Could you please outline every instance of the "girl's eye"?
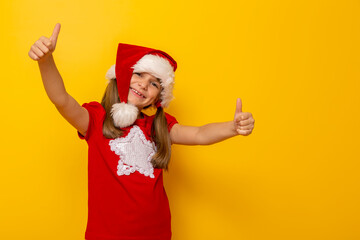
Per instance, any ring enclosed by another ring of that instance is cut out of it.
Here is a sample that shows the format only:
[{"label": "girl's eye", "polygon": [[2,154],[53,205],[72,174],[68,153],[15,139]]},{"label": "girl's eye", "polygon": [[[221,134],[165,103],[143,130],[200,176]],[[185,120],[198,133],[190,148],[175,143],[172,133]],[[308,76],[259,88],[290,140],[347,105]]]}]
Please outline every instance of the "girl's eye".
[{"label": "girl's eye", "polygon": [[159,85],[155,82],[150,83],[154,86],[154,87],[159,88]]},{"label": "girl's eye", "polygon": [[141,73],[135,72],[133,73],[139,76],[141,76]]}]

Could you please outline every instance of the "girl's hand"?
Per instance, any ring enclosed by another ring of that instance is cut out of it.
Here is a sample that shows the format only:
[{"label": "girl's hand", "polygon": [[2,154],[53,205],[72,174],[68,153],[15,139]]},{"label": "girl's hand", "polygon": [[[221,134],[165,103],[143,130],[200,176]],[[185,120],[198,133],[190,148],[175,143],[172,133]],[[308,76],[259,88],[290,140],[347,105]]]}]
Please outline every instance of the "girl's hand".
[{"label": "girl's hand", "polygon": [[235,114],[234,119],[234,125],[236,132],[240,135],[246,136],[250,134],[251,134],[252,131],[254,127],[254,123],[255,121],[253,118],[252,114],[247,112],[242,112],[242,102],[240,98],[238,98],[237,101]]},{"label": "girl's hand", "polygon": [[60,30],[61,24],[57,23],[50,38],[47,38],[43,36],[32,45],[30,50],[28,54],[30,58],[36,61],[41,61],[46,59],[54,52]]}]

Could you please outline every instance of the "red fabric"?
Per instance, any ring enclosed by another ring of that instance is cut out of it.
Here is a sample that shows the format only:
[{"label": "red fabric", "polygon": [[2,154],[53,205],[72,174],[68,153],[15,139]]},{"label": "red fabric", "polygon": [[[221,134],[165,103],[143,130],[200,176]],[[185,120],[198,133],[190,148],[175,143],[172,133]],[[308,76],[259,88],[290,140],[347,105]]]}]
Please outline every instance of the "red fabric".
[{"label": "red fabric", "polygon": [[129,92],[130,82],[132,75],[133,71],[132,67],[144,56],[148,54],[152,54],[161,56],[166,58],[172,66],[175,72],[177,67],[177,63],[171,56],[164,52],[159,50],[144,47],[133,45],[120,43],[118,46],[116,62],[115,67],[115,75],[117,80],[117,84],[120,101],[127,103],[128,94]]},{"label": "red fabric", "polygon": [[[102,127],[105,116],[105,111],[101,105],[97,102],[92,102],[82,105],[89,111],[90,119],[88,130],[84,137],[79,134],[79,137],[86,140],[89,147],[88,156],[89,160],[88,165],[88,222],[85,236],[87,240],[167,240],[171,239],[171,220],[169,204],[165,190],[163,186],[163,173],[162,169],[154,169],[155,178],[147,177],[137,171],[129,175],[117,176],[117,165],[120,157],[110,150],[109,141],[112,139],[106,139],[102,133]],[[138,125],[148,140],[150,139],[151,126],[154,116],[145,116],[144,119],[138,119],[134,124]],[[177,123],[176,119],[168,114],[166,114],[169,132],[173,124]],[[124,137],[128,134],[130,127],[124,129],[125,133]]]}]

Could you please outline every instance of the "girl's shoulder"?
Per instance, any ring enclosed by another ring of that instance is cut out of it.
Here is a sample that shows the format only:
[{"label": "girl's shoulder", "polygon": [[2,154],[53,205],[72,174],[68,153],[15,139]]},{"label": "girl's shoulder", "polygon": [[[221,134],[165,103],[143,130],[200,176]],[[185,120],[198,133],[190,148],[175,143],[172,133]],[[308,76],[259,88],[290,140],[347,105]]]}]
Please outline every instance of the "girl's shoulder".
[{"label": "girl's shoulder", "polygon": [[177,124],[177,121],[175,117],[165,112],[164,111],[165,115],[165,116],[167,120],[168,124],[171,123],[175,124],[176,122]]},{"label": "girl's shoulder", "polygon": [[[179,123],[178,122],[175,117],[165,112],[164,113],[167,123],[168,131],[170,132],[171,129],[175,124]],[[149,120],[150,119],[152,120],[148,121],[152,123],[154,119],[155,115],[151,115],[153,116],[147,116]]]},{"label": "girl's shoulder", "polygon": [[90,116],[90,118],[102,119],[106,114],[106,112],[102,105],[98,102],[97,101],[93,101],[91,102],[82,104],[82,108],[83,106],[88,112]]},{"label": "girl's shoulder", "polygon": [[82,108],[83,107],[89,110],[89,109],[92,110],[96,111],[105,112],[105,110],[101,104],[99,102],[95,101],[93,101],[86,103],[82,104]]}]

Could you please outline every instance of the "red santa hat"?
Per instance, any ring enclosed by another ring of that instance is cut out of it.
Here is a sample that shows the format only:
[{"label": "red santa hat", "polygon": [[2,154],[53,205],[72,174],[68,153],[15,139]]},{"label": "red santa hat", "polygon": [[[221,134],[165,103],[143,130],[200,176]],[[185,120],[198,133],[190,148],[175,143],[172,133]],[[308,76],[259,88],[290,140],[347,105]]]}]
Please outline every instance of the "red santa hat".
[{"label": "red santa hat", "polygon": [[111,110],[111,114],[114,121],[114,125],[121,128],[129,126],[133,124],[137,118],[138,114],[138,109],[133,105],[127,103],[129,90],[130,86],[130,82],[133,72],[139,72],[137,73],[145,72],[150,74],[159,79],[162,87],[162,90],[160,94],[160,101],[155,105],[158,107],[167,107],[173,98],[172,92],[174,83],[174,73],[177,67],[177,63],[171,56],[164,52],[159,50],[139,46],[120,43],[118,46],[116,64],[111,67],[106,74],[107,80],[116,79],[120,102],[113,105]]}]

